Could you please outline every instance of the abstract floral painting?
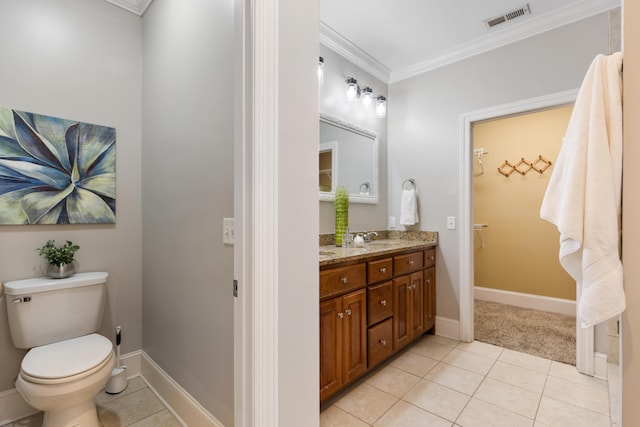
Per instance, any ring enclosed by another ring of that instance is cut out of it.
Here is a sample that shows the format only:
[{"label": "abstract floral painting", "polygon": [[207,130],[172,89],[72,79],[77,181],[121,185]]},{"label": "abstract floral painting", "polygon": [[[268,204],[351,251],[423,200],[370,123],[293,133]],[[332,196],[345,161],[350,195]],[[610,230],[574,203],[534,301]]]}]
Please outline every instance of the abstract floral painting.
[{"label": "abstract floral painting", "polygon": [[116,201],[115,180],[116,154],[116,132],[114,128],[4,108],[0,108],[0,224],[102,224],[115,223]]}]

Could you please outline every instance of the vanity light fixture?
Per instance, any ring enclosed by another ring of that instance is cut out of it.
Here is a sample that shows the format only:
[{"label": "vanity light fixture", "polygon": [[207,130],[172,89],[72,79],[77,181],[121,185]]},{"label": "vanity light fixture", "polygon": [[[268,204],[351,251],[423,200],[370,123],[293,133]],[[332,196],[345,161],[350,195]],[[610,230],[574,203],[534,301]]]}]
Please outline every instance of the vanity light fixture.
[{"label": "vanity light fixture", "polygon": [[319,85],[323,85],[324,79],[324,60],[322,56],[320,56],[319,59],[318,66],[318,70],[317,70]]},{"label": "vanity light fixture", "polygon": [[384,118],[386,115],[386,98],[381,95],[377,97],[376,104],[376,116],[379,118]]},{"label": "vanity light fixture", "polygon": [[351,77],[350,77],[346,80],[347,86],[347,90],[346,94],[348,101],[352,102],[359,98],[360,94],[360,89],[357,83],[357,80]]},{"label": "vanity light fixture", "polygon": [[372,105],[373,101],[373,91],[370,87],[366,87],[362,89],[362,101],[364,108],[368,108]]}]

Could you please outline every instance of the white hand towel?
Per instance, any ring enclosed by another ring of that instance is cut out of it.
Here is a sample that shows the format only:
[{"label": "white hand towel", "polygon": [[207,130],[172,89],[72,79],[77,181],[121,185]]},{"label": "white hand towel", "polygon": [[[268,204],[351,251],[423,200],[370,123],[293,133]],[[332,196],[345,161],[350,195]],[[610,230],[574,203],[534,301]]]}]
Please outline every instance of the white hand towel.
[{"label": "white hand towel", "polygon": [[621,204],[622,148],[621,52],[608,57],[601,55],[595,58],[586,75],[579,92],[560,153],[542,203],[540,216],[556,225],[560,233],[560,264],[576,281],[578,293],[578,318],[583,328],[595,325],[621,313],[626,306],[623,284],[622,267],[619,254],[619,239]]},{"label": "white hand towel", "polygon": [[412,190],[403,190],[401,198],[401,204],[400,225],[413,225],[419,222],[418,214],[417,209],[417,200],[415,190],[411,189]]}]

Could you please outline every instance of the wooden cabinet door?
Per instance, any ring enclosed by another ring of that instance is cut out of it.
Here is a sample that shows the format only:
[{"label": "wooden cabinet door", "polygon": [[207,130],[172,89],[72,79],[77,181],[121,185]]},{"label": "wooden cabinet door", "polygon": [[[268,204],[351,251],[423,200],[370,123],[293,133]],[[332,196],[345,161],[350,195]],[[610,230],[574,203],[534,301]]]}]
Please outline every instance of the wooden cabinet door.
[{"label": "wooden cabinet door", "polygon": [[370,286],[367,291],[368,307],[368,325],[371,326],[393,315],[393,284],[391,280],[377,285]]},{"label": "wooden cabinet door", "polygon": [[410,340],[414,339],[424,332],[424,296],[423,273],[421,270],[410,275],[409,297],[410,303],[409,307],[410,311],[409,322],[410,328]]},{"label": "wooden cabinet door", "polygon": [[366,313],[367,307],[366,294],[366,290],[362,289],[342,297],[342,306],[344,314],[342,331],[343,337],[343,382],[346,383],[365,372],[367,368],[367,330]]},{"label": "wooden cabinet door", "polygon": [[320,303],[320,399],[323,400],[341,387],[343,382],[342,350],[342,326],[343,322],[340,316],[344,316],[342,309],[341,297],[339,297]]},{"label": "wooden cabinet door", "polygon": [[[435,271],[435,267],[431,267],[423,271],[424,277],[424,330],[426,331],[435,327],[436,309],[436,290]],[[435,330],[431,332],[435,334]]]},{"label": "wooden cabinet door", "polygon": [[394,290],[393,299],[394,308],[393,323],[394,352],[409,343],[410,339],[410,325],[409,320],[410,313],[409,306],[410,302],[409,297],[409,288],[411,285],[409,274],[393,279],[393,286]]}]

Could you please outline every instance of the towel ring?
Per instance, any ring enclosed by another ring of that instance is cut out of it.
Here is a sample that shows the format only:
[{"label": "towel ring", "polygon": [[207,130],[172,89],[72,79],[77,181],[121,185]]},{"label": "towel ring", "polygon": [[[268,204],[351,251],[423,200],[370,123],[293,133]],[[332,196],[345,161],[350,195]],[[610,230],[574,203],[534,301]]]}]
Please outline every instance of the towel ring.
[{"label": "towel ring", "polygon": [[402,184],[402,188],[404,191],[405,185],[407,183],[411,184],[411,189],[415,189],[415,179],[411,178],[404,180]]}]

